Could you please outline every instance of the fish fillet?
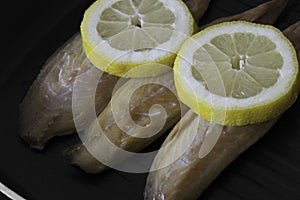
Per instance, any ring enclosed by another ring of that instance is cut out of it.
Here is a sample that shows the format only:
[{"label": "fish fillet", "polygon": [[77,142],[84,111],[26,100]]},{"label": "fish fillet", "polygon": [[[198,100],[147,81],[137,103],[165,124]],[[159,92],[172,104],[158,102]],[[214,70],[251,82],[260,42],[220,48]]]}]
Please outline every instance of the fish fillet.
[{"label": "fish fillet", "polygon": [[268,2],[267,2],[260,5],[254,8],[239,14],[234,15],[229,17],[225,17],[217,19],[204,26],[200,27],[200,29],[203,29],[209,26],[224,22],[231,21],[238,21],[236,20],[243,21],[247,21],[254,22],[262,24],[271,24],[275,21],[276,21],[278,17],[286,7],[289,1],[287,0],[273,0]]},{"label": "fish fillet", "polygon": [[[181,108],[177,97],[174,93],[175,89],[173,78],[173,70],[168,73],[160,76],[151,78],[135,79],[131,79],[121,86],[117,92],[113,95],[112,99],[108,105],[98,117],[98,119],[91,124],[85,133],[87,138],[83,143],[70,148],[64,152],[65,159],[71,164],[79,167],[88,173],[100,173],[108,168],[92,156],[105,151],[105,160],[120,162],[125,158],[118,155],[118,151],[106,148],[104,136],[117,146],[125,150],[133,152],[138,152],[154,141],[174,125],[180,118]],[[150,108],[156,104],[162,106],[166,113],[159,110],[155,112],[149,112]],[[131,125],[127,131],[124,131],[125,128],[120,128],[120,124],[131,124],[131,118],[137,126]],[[160,127],[159,122],[152,119],[150,117],[162,120],[165,113],[166,115],[166,123]],[[140,129],[140,127],[147,127],[149,134],[156,133],[154,130],[159,130],[155,135],[149,138],[144,129]],[[187,107],[181,104],[183,114],[187,111]],[[134,92],[130,98],[125,94],[134,90]],[[135,90],[136,86],[141,84],[141,82],[147,83]],[[98,122],[104,131],[100,131],[97,127]],[[113,115],[112,104],[117,115]],[[164,87],[156,83],[164,82]],[[123,109],[129,106],[129,110]],[[137,138],[143,135],[144,138]],[[90,152],[94,153],[91,156]]]},{"label": "fish fillet", "polygon": [[[69,41],[49,59],[29,90],[20,107],[20,135],[32,148],[43,149],[46,142],[51,138],[55,136],[69,134],[75,132],[75,126],[73,121],[72,108],[72,96],[74,83],[77,76],[88,76],[95,79],[93,75],[99,73],[100,70],[94,67],[86,58],[83,48],[80,34],[77,34]],[[111,97],[113,87],[119,78],[105,73],[104,72],[98,84],[95,96],[95,108],[98,113],[104,109]]]},{"label": "fish fillet", "polygon": [[[77,33],[73,38],[68,41],[64,46],[53,55],[45,65],[35,81],[34,82],[20,106],[20,135],[32,148],[43,149],[47,141],[53,137],[72,133],[76,131],[72,114],[72,98],[74,81],[78,75],[98,73],[96,68],[87,60],[82,45],[81,35]],[[103,73],[95,95],[95,106],[97,114],[102,111],[109,101],[114,87],[119,78],[115,76]],[[194,17],[197,23],[209,5],[209,0],[184,0]],[[91,79],[98,78],[91,76]]]},{"label": "fish fillet", "polygon": [[[223,126],[208,122],[195,114],[190,110],[175,127],[162,146],[170,145],[158,153],[152,166],[152,169],[156,169],[162,165],[167,167],[151,172],[148,177],[144,195],[145,199],[166,200],[170,199],[175,200],[179,200],[183,199],[188,200],[196,199],[227,166],[237,157],[260,138],[265,135],[268,131],[275,123],[278,119],[274,119],[267,122],[246,126],[239,127]],[[199,159],[199,152],[206,134],[207,134],[211,125],[210,129],[221,130],[221,134],[216,144],[208,155],[203,158]],[[285,34],[295,46],[299,58],[300,52],[299,44],[300,36],[299,32],[300,28],[300,24],[299,22],[284,31]],[[185,142],[186,137],[195,138],[190,144]],[[171,164],[167,166],[170,162]]]},{"label": "fish fillet", "polygon": [[[104,152],[108,152],[109,156],[109,160],[114,160],[118,161],[121,160],[119,155],[113,154],[113,155],[104,149],[103,144],[106,141],[99,137],[98,136],[97,140],[93,140],[92,143],[88,142],[84,142],[84,144],[79,144],[69,148],[64,153],[65,159],[71,164],[76,166],[89,173],[99,173],[109,168],[102,164],[92,155],[89,152],[86,148],[92,149],[94,155],[98,153],[98,154],[102,154]],[[106,130],[105,133],[109,137],[112,142],[118,146],[120,146],[126,150],[137,151],[142,149],[151,142],[155,141],[153,138],[149,138],[149,143],[142,142],[130,136],[126,137],[126,141],[131,141],[126,146],[122,146],[120,142],[124,136],[124,132],[119,129],[117,124],[115,122],[111,128]],[[269,23],[273,23],[283,9],[283,8],[278,9],[278,12],[274,12],[274,16],[270,17],[267,13],[269,13],[269,10],[273,10],[278,8],[277,4],[267,2],[251,10],[251,12],[247,11],[239,15],[244,17],[250,15],[252,20],[258,19],[263,20]],[[164,87],[159,87],[163,93],[158,95],[157,97],[153,96],[147,104],[161,104],[160,95],[164,96],[165,100],[164,104],[166,105],[173,104],[178,106],[179,104],[175,103],[177,100],[168,96],[170,94],[163,94],[168,91],[162,88]],[[98,117],[100,125],[103,126],[103,119],[114,121],[113,116],[109,113],[111,113],[111,109],[109,105]],[[175,125],[176,121],[182,113],[180,112],[180,108],[174,106],[174,112],[172,112],[172,115],[176,120],[172,120],[171,115],[168,114],[169,117],[166,123],[167,123],[168,127]],[[150,87],[146,91],[142,90],[138,93],[138,97],[140,100],[136,102],[138,103],[145,100],[150,93],[155,94],[155,91],[150,91],[157,88]],[[117,99],[116,104],[124,105],[125,100],[120,97],[112,97]],[[163,79],[164,83],[172,82],[172,87],[175,87],[174,84],[173,78]],[[128,91],[130,87],[122,87],[118,90],[125,92]],[[232,20],[232,16],[227,18],[223,18],[223,21],[228,19],[228,21]],[[93,132],[89,130],[96,130],[92,128],[87,130],[87,132]],[[100,134],[96,132],[90,135],[95,135]],[[279,2],[278,0],[274,0],[270,2]],[[135,146],[141,147],[137,149],[134,149]],[[139,82],[138,78],[137,80],[131,80]],[[262,11],[262,6],[264,8],[262,13],[261,9]],[[266,20],[264,17],[265,13],[266,15]],[[148,107],[143,112],[147,111]],[[162,133],[160,131],[159,137]],[[145,81],[142,78],[141,81]],[[88,136],[90,133],[86,133]]]}]

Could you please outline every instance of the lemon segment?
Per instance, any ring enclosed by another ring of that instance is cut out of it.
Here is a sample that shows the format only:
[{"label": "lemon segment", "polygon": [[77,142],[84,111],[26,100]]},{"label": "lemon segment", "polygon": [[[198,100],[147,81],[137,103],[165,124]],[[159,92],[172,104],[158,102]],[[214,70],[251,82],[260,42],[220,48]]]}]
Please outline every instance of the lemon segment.
[{"label": "lemon segment", "polygon": [[271,26],[238,21],[236,22],[228,22],[212,26],[189,38],[182,46],[175,61],[174,70],[174,77],[177,90],[180,99],[196,113],[200,115],[207,120],[215,122],[223,125],[240,126],[263,122],[279,116],[295,102],[299,91],[298,64],[295,49],[286,37],[277,29]]},{"label": "lemon segment", "polygon": [[[190,12],[184,3],[180,0],[98,0],[86,10],[81,26],[81,31],[84,49],[90,61],[97,67],[113,75],[131,77],[142,77],[155,76],[164,73],[164,68],[152,68],[153,64],[160,64],[172,67],[178,51],[185,40],[192,35],[194,27],[194,22]],[[146,63],[149,67],[145,67]]]}]

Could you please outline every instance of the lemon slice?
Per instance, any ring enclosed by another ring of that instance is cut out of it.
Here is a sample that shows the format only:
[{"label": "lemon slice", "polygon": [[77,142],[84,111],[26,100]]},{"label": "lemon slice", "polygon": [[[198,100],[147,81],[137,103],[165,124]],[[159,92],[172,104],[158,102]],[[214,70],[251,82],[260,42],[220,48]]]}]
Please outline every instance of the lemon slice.
[{"label": "lemon slice", "polygon": [[83,41],[83,45],[88,58],[97,67],[111,74],[119,76],[136,77],[144,77],[153,76],[165,73],[165,67],[157,67],[157,63],[162,65],[173,66],[176,54],[186,38],[192,35],[194,27],[194,22],[190,12],[184,3],[180,0],[98,0],[86,11],[81,26],[81,32]]},{"label": "lemon slice", "polygon": [[194,111],[207,120],[226,125],[239,126],[267,121],[280,115],[295,102],[299,91],[298,64],[295,50],[287,38],[278,30],[272,26],[260,25],[252,23],[238,21],[224,23],[212,26],[193,36],[185,42],[179,52],[175,62],[174,71],[175,83],[180,99]]}]

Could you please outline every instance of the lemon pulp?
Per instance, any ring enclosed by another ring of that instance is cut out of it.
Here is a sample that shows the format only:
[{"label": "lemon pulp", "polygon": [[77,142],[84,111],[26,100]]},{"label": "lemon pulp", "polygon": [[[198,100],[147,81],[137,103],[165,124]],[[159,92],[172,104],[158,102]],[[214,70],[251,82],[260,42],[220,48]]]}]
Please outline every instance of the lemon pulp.
[{"label": "lemon pulp", "polygon": [[289,107],[295,100],[299,90],[298,83],[298,64],[295,51],[290,42],[285,38],[281,32],[273,27],[244,22],[229,22],[209,27],[186,41],[180,51],[175,63],[175,82],[180,99],[193,109],[197,113],[206,119],[224,125],[244,125],[262,122],[277,117]]},{"label": "lemon pulp", "polygon": [[[155,66],[148,63],[156,63],[165,65],[172,67],[178,50],[187,37],[193,33],[194,23],[192,16],[185,4],[179,0],[98,0],[87,10],[81,25],[81,30],[84,48],[86,52],[87,56],[94,65],[107,72],[117,76],[140,77],[154,76],[165,72],[158,67],[153,68],[144,66]],[[137,71],[136,67],[141,67]]]}]

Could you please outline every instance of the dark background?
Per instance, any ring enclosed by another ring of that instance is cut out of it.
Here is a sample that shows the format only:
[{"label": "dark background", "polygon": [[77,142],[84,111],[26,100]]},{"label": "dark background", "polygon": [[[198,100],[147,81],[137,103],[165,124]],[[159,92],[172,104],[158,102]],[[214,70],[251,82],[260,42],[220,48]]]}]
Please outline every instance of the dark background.
[{"label": "dark background", "polygon": [[[0,71],[0,78],[1,110],[0,117],[1,127],[0,150],[0,181],[28,199],[58,200],[63,199],[70,199],[77,200],[85,198],[91,200],[98,199],[119,200],[141,200],[147,174],[129,174],[112,170],[100,175],[87,175],[64,162],[61,151],[78,140],[76,135],[51,140],[44,152],[32,151],[18,136],[18,106],[30,86],[47,58],[79,29],[79,25],[84,11],[93,1],[89,0],[53,0],[49,1],[33,0],[22,1],[16,0],[1,6],[1,31],[4,35],[1,42],[4,46],[1,56],[2,64]],[[274,200],[279,199],[300,200],[300,99],[294,106],[288,110],[280,120],[267,135],[232,163],[201,196],[202,200],[231,199],[256,199],[261,200],[270,199]],[[241,12],[267,1],[263,0],[212,0],[211,4],[201,23],[206,23],[213,19]],[[300,19],[300,1],[294,1],[275,24],[278,28],[283,29]]]}]

